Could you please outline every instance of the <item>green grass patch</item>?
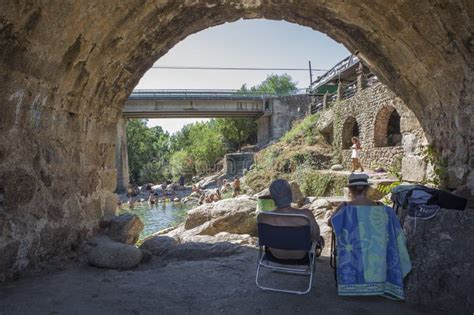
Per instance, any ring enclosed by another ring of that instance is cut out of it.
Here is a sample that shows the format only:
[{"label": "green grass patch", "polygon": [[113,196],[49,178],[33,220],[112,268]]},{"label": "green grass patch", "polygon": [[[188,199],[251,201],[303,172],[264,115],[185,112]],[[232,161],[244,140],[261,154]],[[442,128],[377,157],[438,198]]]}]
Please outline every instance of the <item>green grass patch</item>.
[{"label": "green grass patch", "polygon": [[339,196],[343,195],[343,189],[347,182],[347,177],[345,176],[330,174],[326,174],[322,173],[303,165],[303,166],[297,168],[297,169],[293,175],[293,178],[297,181],[300,186],[300,188],[305,196],[313,196],[317,197],[328,196]]},{"label": "green grass patch", "polygon": [[316,138],[317,134],[316,125],[319,115],[315,114],[309,115],[305,117],[302,121],[298,123],[280,139],[285,142],[290,143],[294,141],[299,138],[303,138],[307,144],[311,145],[316,143]]}]

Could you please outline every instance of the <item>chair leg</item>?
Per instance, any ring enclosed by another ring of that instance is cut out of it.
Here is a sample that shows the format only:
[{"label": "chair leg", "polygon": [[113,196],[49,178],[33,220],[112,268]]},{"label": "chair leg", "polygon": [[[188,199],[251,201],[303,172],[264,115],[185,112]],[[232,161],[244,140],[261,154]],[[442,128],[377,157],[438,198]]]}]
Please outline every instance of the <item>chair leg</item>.
[{"label": "chair leg", "polygon": [[305,291],[293,290],[289,290],[273,288],[264,286],[259,283],[260,270],[261,268],[262,267],[271,269],[271,267],[268,267],[261,264],[263,259],[263,257],[259,260],[257,264],[256,277],[256,286],[263,290],[273,291],[277,292],[290,293],[301,295],[309,293],[311,291],[313,282],[313,277],[315,269],[315,257],[313,256],[311,257],[310,258],[310,263],[309,270],[310,270],[308,287]]}]

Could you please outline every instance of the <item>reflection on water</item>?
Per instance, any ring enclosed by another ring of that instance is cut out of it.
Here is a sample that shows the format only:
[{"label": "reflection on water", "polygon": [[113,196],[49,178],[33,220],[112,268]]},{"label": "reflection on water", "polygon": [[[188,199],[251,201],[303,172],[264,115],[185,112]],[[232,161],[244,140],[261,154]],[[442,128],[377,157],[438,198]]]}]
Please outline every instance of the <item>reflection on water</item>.
[{"label": "reflection on water", "polygon": [[151,205],[145,202],[142,203],[136,203],[133,210],[130,210],[126,204],[119,212],[120,213],[129,212],[138,215],[144,224],[144,229],[140,235],[140,240],[158,231],[178,224],[184,221],[186,214],[190,207],[180,203],[167,202]]}]

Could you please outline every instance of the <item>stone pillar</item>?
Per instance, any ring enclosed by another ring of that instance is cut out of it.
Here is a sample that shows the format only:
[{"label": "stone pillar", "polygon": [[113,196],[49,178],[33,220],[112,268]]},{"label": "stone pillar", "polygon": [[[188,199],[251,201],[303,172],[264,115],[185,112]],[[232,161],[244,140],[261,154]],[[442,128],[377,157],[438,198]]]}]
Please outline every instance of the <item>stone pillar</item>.
[{"label": "stone pillar", "polygon": [[364,70],[365,68],[362,62],[359,62],[359,64],[357,70],[357,92],[361,91],[362,90],[366,87],[366,82],[364,74]]},{"label": "stone pillar", "polygon": [[337,90],[337,101],[341,101],[342,99],[343,85],[341,80],[339,80]]},{"label": "stone pillar", "polygon": [[270,125],[270,117],[272,116],[265,115],[260,117],[256,120],[257,126],[257,145],[262,146],[268,143],[270,139],[271,134]]},{"label": "stone pillar", "polygon": [[326,109],[327,108],[327,104],[328,94],[329,96],[328,92],[326,92],[323,97],[323,109]]},{"label": "stone pillar", "polygon": [[129,168],[128,161],[127,138],[126,130],[127,128],[127,119],[122,117],[119,121],[117,125],[116,148],[115,160],[115,164],[117,171],[117,187],[116,189],[117,193],[121,193],[126,192],[127,188],[129,184]]},{"label": "stone pillar", "polygon": [[271,136],[272,140],[276,140],[282,137],[290,128],[290,119],[291,119],[289,114],[288,105],[284,103],[279,99],[272,99],[272,114],[270,122],[272,132]]}]

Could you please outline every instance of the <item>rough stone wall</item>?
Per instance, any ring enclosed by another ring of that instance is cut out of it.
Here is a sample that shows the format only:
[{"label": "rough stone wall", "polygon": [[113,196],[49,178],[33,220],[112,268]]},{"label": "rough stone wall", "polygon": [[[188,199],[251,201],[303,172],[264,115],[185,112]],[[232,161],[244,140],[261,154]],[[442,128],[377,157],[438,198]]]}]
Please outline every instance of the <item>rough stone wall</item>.
[{"label": "rough stone wall", "polygon": [[[347,148],[351,146],[352,129],[353,123],[357,123],[359,130],[359,138],[362,147],[361,158],[363,165],[371,168],[382,167],[386,169],[396,163],[401,163],[403,155],[402,173],[411,178],[406,178],[407,180],[422,181],[426,172],[426,163],[418,171],[422,174],[421,178],[414,179],[411,170],[409,171],[406,161],[422,160],[421,155],[427,143],[424,132],[415,116],[401,100],[383,84],[380,83],[360,91],[351,98],[335,103],[332,108],[334,124],[334,145],[336,149],[342,148],[341,160],[343,165],[350,170],[351,164],[351,150]],[[383,139],[387,134],[388,115],[395,109],[400,116],[401,146],[379,146],[385,144]]]},{"label": "rough stone wall", "polygon": [[224,170],[227,176],[231,177],[234,176],[242,176],[245,170],[248,170],[254,161],[254,153],[231,153],[225,155],[224,159],[225,161]]},{"label": "rough stone wall", "polygon": [[297,118],[304,116],[307,109],[311,100],[308,95],[296,95],[292,96],[288,96],[272,99],[271,106],[272,106],[271,125],[270,129],[271,131],[270,135],[272,140],[278,139],[284,135],[287,131],[291,129],[292,123]]},{"label": "rough stone wall", "polygon": [[[406,217],[403,224],[407,234],[407,245],[412,265],[412,270],[408,275],[405,284],[407,301],[418,304],[423,304],[443,310],[448,314],[471,314],[474,309],[474,290],[471,286],[474,282],[474,253],[470,244],[474,244],[474,216],[467,211],[441,209],[435,217],[429,220],[416,220]],[[403,215],[406,215],[405,209]]]},{"label": "rough stone wall", "polygon": [[[382,167],[386,169],[391,166],[399,160],[401,162],[404,151],[403,146],[394,146],[396,147],[374,148],[370,150],[368,149],[363,149],[360,155],[362,163],[365,168],[370,168],[375,169],[378,167]],[[351,161],[351,150],[347,149],[342,151],[342,164],[346,169],[350,170],[352,166]]]},{"label": "rough stone wall", "polygon": [[10,276],[42,259],[77,246],[81,239],[93,232],[101,216],[113,212],[116,175],[114,160],[116,128],[121,109],[128,95],[146,70],[172,47],[189,35],[209,27],[243,18],[283,19],[324,32],[358,55],[381,80],[400,96],[415,114],[437,152],[449,161],[448,172],[452,185],[466,185],[474,196],[474,122],[472,116],[473,74],[473,25],[474,7],[472,2],[457,0],[448,2],[418,1],[387,1],[375,3],[370,0],[346,1],[333,0],[323,1],[217,0],[111,1],[20,1],[6,0],[0,2],[0,250],[0,279]]}]

